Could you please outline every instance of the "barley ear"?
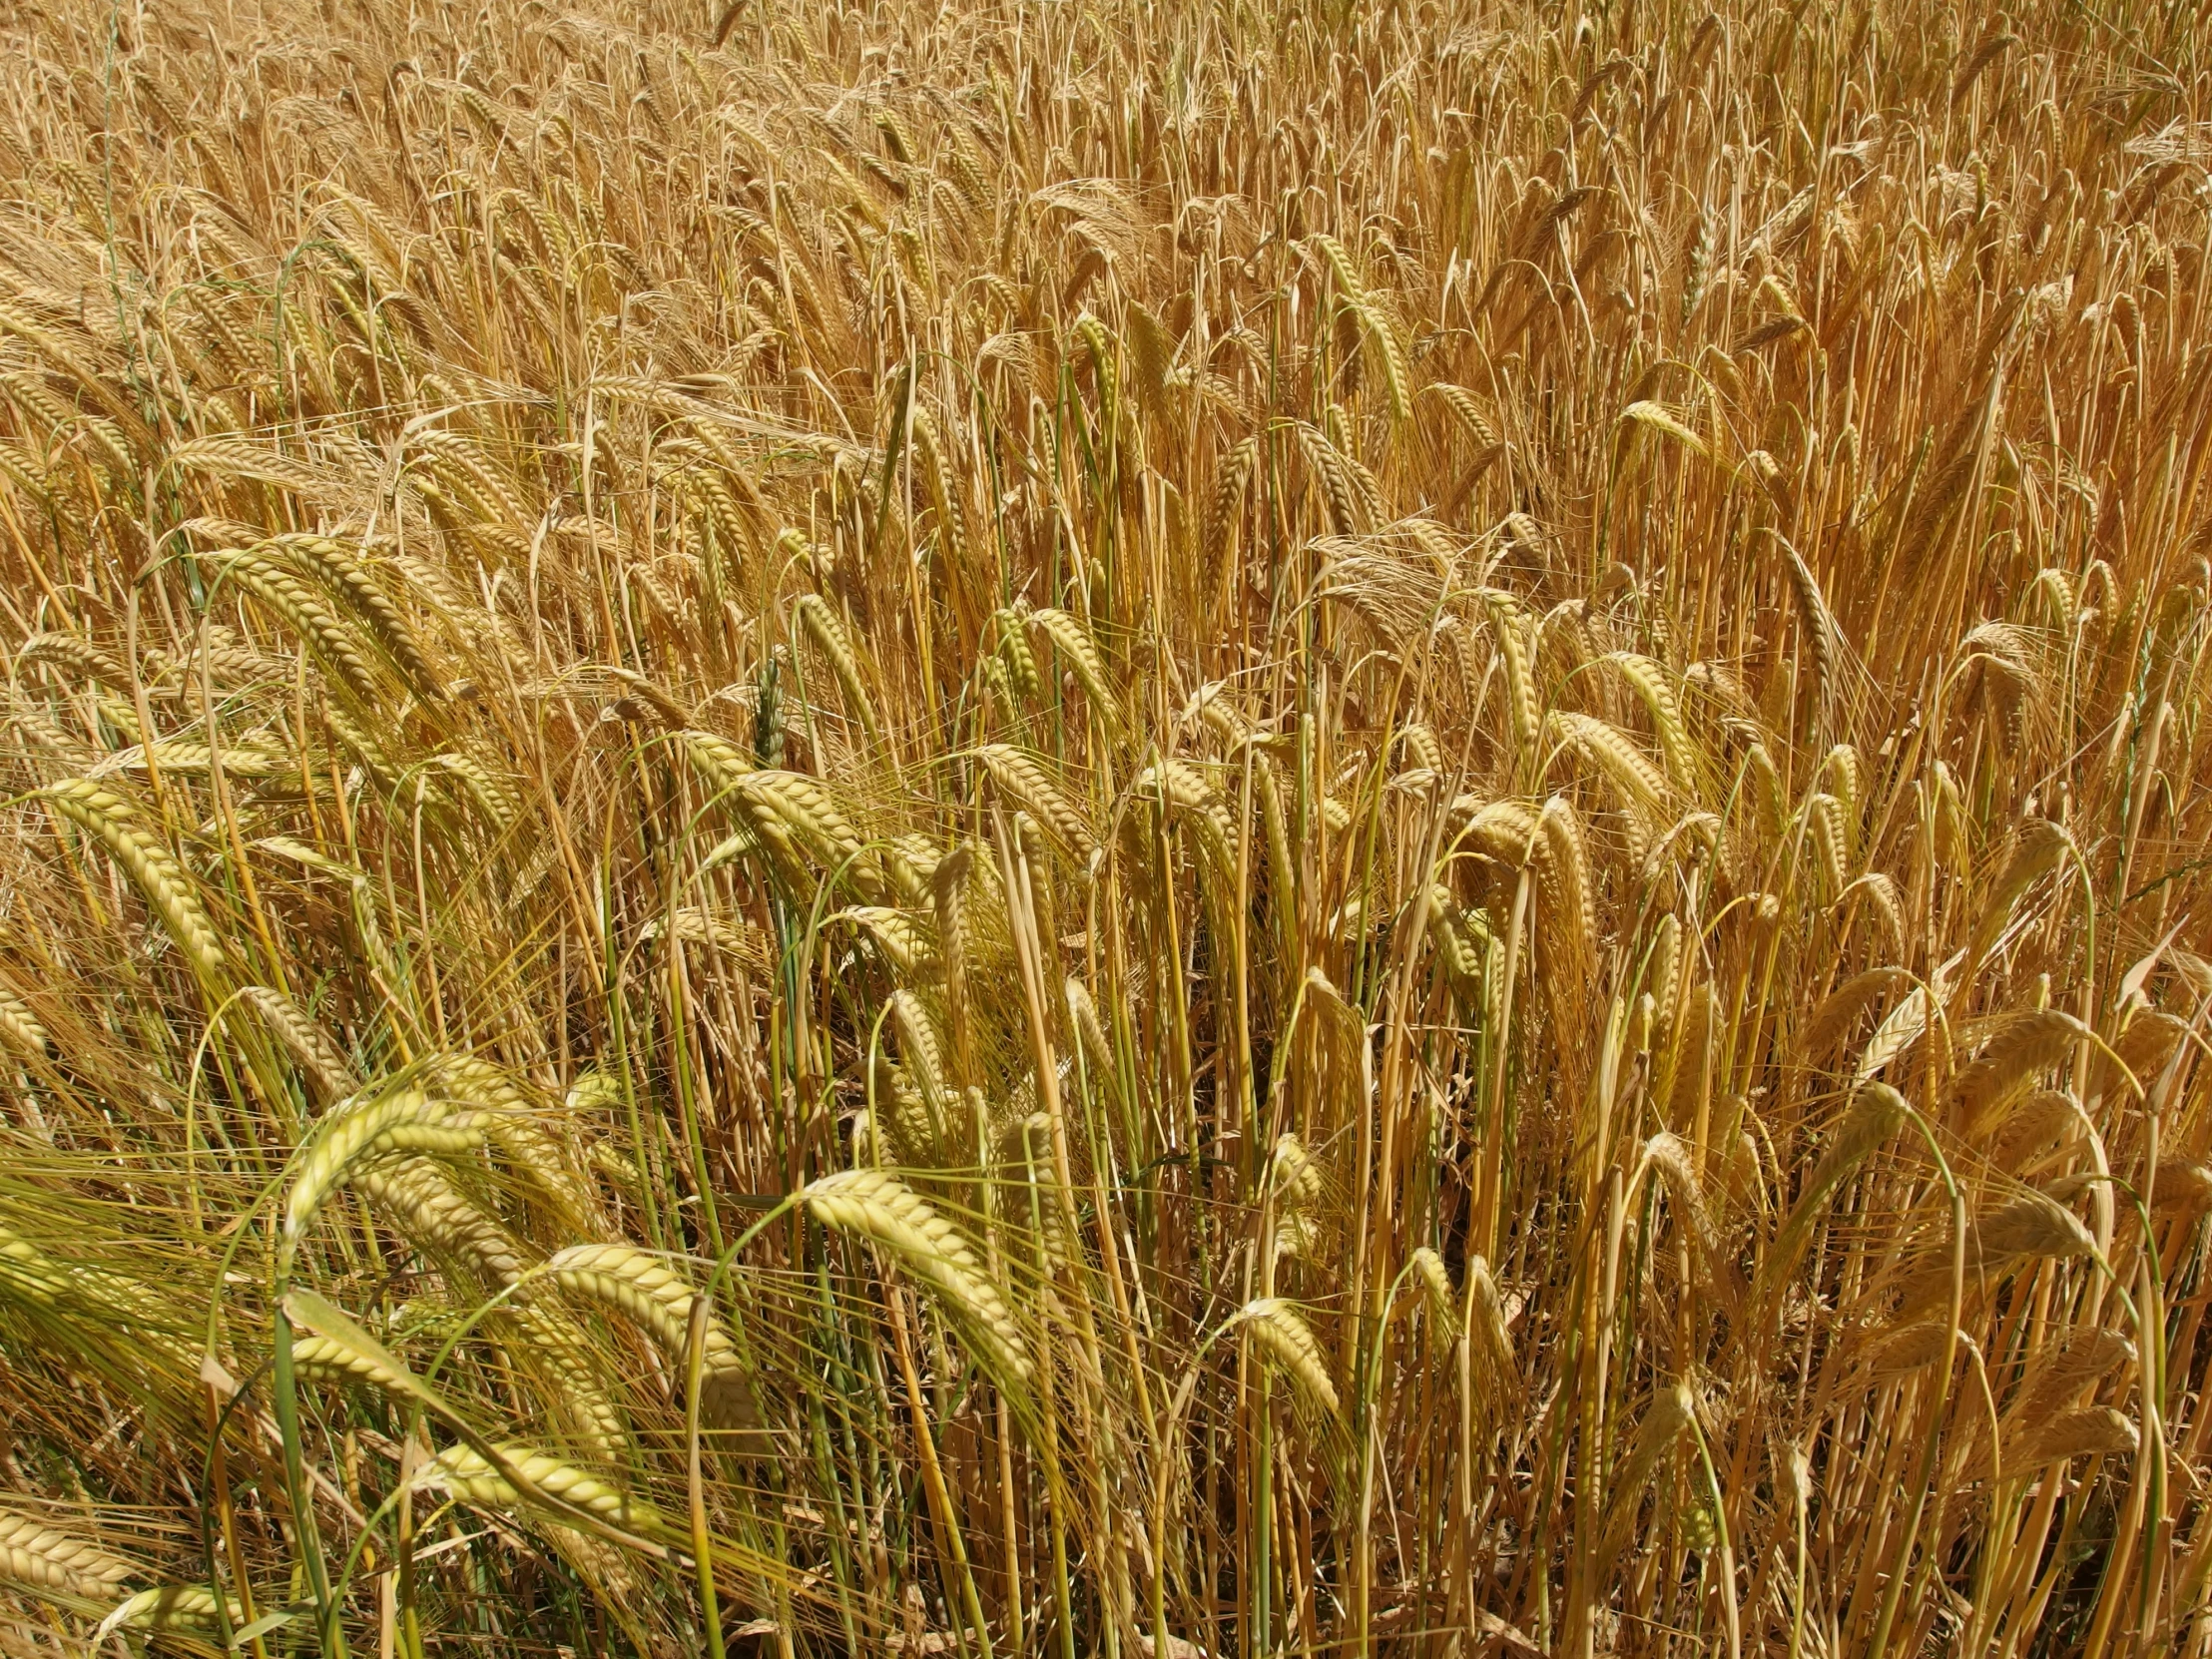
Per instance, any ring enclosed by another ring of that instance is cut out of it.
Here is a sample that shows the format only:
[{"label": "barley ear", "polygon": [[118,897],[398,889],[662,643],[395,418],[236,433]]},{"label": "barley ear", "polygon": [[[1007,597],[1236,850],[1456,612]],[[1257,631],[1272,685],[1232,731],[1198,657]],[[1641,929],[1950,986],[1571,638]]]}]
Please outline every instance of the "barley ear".
[{"label": "barley ear", "polygon": [[1287,1373],[1302,1395],[1332,1419],[1341,1411],[1339,1396],[1331,1379],[1318,1340],[1296,1307],[1282,1298],[1265,1298],[1246,1304],[1236,1319],[1257,1345]]},{"label": "barley ear", "polygon": [[145,1576],[144,1569],[88,1541],[12,1510],[0,1507],[0,1577],[20,1585],[93,1599],[104,1598],[131,1579]]}]

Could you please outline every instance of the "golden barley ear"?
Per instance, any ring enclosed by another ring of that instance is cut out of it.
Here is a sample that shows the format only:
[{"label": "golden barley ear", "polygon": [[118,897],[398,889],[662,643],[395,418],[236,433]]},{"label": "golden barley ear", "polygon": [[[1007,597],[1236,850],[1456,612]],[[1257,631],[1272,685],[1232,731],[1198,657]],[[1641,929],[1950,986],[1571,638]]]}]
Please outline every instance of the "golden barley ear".
[{"label": "golden barley ear", "polygon": [[473,1053],[442,1053],[426,1056],[421,1066],[425,1085],[441,1095],[457,1113],[473,1113],[468,1119],[525,1183],[528,1196],[549,1225],[572,1234],[588,1234],[603,1229],[596,1193],[573,1156],[573,1148],[546,1125],[556,1116],[548,1109],[542,1116],[533,1094],[526,1092],[506,1070]]},{"label": "golden barley ear", "polygon": [[205,983],[219,985],[227,974],[228,955],[193,882],[173,853],[144,825],[136,809],[126,799],[90,780],[81,779],[54,786],[41,794],[57,813],[93,837],[134,882]]},{"label": "golden barley ear", "polygon": [[1887,1084],[1869,1083],[1860,1088],[1800,1191],[1799,1196],[1759,1264],[1754,1300],[1772,1308],[1812,1237],[1813,1231],[1833,1195],[1863,1164],[1904,1126],[1911,1114],[1903,1096]]},{"label": "golden barley ear", "polygon": [[1690,1147],[1676,1134],[1664,1130],[1647,1141],[1642,1159],[1663,1182],[1671,1205],[1691,1241],[1702,1288],[1733,1309],[1743,1293],[1733,1261],[1729,1261]]},{"label": "golden barley ear", "polygon": [[411,1085],[357,1094],[331,1110],[317,1126],[314,1134],[294,1156],[284,1215],[285,1237],[295,1242],[305,1235],[328,1198],[343,1186],[362,1162],[397,1152],[456,1158],[484,1145],[483,1113],[459,1110]]},{"label": "golden barley ear", "polygon": [[265,1024],[291,1057],[321,1106],[325,1107],[353,1092],[359,1083],[350,1065],[321,1026],[286,994],[271,987],[256,985],[243,988],[242,997],[260,1014]]},{"label": "golden barley ear", "polygon": [[1318,234],[1311,240],[1324,256],[1335,278],[1343,304],[1358,318],[1381,359],[1391,418],[1401,423],[1410,418],[1412,393],[1411,374],[1404,348],[1386,314],[1373,297],[1355,269],[1348,251],[1335,238]]},{"label": "golden barley ear", "polygon": [[1087,864],[1098,843],[1086,816],[1051,778],[1042,764],[1031,756],[1006,744],[984,745],[977,753],[991,779],[1011,802],[1045,828],[1067,856],[1079,865]]},{"label": "golden barley ear", "polygon": [[224,578],[247,593],[298,635],[322,665],[339,680],[361,709],[372,709],[378,700],[374,673],[352,636],[316,591],[273,548],[256,548],[219,555],[215,561]]},{"label": "golden barley ear", "polygon": [[114,1632],[125,1630],[184,1637],[217,1638],[227,1620],[233,1631],[245,1626],[244,1606],[227,1596],[219,1606],[217,1593],[205,1586],[171,1584],[140,1591],[113,1609],[98,1625],[91,1645],[96,1648]]},{"label": "golden barley ear", "polygon": [[[684,1365],[696,1293],[669,1265],[652,1254],[625,1244],[580,1245],[557,1253],[545,1263],[533,1283],[541,1283],[622,1314],[654,1340],[672,1367]],[[726,1329],[710,1320],[704,1342],[703,1419],[718,1429],[758,1430],[764,1421],[748,1368]]]},{"label": "golden barley ear", "polygon": [[2041,1259],[2087,1258],[2096,1255],[2096,1241],[2084,1224],[2069,1210],[2045,1193],[2025,1188],[1992,1213],[1975,1221],[1974,1238],[1982,1263],[1994,1267],[2026,1258]]},{"label": "golden barley ear", "polygon": [[1328,1417],[1335,1418],[1341,1410],[1338,1392],[1331,1379],[1319,1341],[1296,1306],[1282,1298],[1265,1298],[1248,1303],[1237,1316],[1237,1322],[1268,1357],[1282,1367],[1303,1396]]},{"label": "golden barley ear", "polygon": [[825,599],[816,594],[803,594],[794,604],[804,630],[830,666],[852,714],[871,738],[879,735],[880,727],[860,673],[858,661],[842,627]]},{"label": "golden barley ear", "polygon": [[395,604],[378,588],[360,559],[334,539],[318,536],[288,536],[276,538],[293,560],[321,581],[326,590],[355,613],[416,695],[433,702],[443,696],[442,680],[424,652],[419,637]]},{"label": "golden barley ear", "polygon": [[1448,1270],[1439,1254],[1429,1246],[1419,1246],[1409,1255],[1407,1264],[1420,1292],[1431,1349],[1440,1355],[1448,1353],[1459,1338],[1459,1299],[1451,1284]]},{"label": "golden barley ear", "polygon": [[0,1577],[20,1585],[92,1599],[105,1599],[130,1580],[147,1576],[146,1569],[65,1530],[48,1525],[16,1510],[0,1507]]},{"label": "golden barley ear", "polygon": [[490,1509],[542,1507],[555,1514],[580,1513],[619,1529],[649,1538],[677,1535],[655,1507],[604,1478],[530,1446],[511,1442],[496,1447],[496,1460],[470,1444],[455,1445],[425,1463],[415,1476],[417,1484]]},{"label": "golden barley ear", "polygon": [[2137,1450],[2141,1439],[2137,1425],[2111,1405],[2094,1405],[2060,1412],[2042,1422],[2022,1425],[2026,1430],[2016,1443],[2006,1445],[2006,1472],[2023,1473],[2083,1456],[2123,1455]]},{"label": "golden barley ear", "polygon": [[1644,1491],[1681,1436],[1695,1424],[1695,1400],[1688,1382],[1680,1380],[1657,1388],[1626,1455],[1612,1477],[1607,1511],[1593,1556],[1594,1569],[1604,1576],[1627,1544],[1640,1514]]},{"label": "golden barley ear", "polygon": [[885,1249],[936,1293],[939,1302],[974,1342],[979,1356],[999,1382],[1022,1388],[1030,1382],[1033,1370],[1026,1343],[999,1288],[989,1279],[965,1238],[900,1181],[880,1170],[858,1169],[823,1177],[804,1190],[808,1212],[825,1228],[861,1237]]},{"label": "golden barley ear", "polygon": [[463,1267],[485,1285],[498,1290],[516,1283],[526,1270],[529,1250],[474,1204],[428,1159],[403,1157],[363,1170],[353,1181],[375,1212],[422,1248]]},{"label": "golden barley ear", "polygon": [[26,1003],[11,990],[0,986],[0,1038],[27,1057],[42,1059],[52,1057],[56,1050],[51,1034]]},{"label": "golden barley ear", "polygon": [[2030,1086],[2034,1077],[2069,1055],[2078,1042],[2093,1040],[2093,1033],[2075,1017],[2055,1008],[2022,1010],[2000,1017],[1987,1032],[1977,1057],[1954,1076],[1951,1087],[1956,1121],[1969,1142],[1984,1143],[1999,1124],[2012,1102]]}]

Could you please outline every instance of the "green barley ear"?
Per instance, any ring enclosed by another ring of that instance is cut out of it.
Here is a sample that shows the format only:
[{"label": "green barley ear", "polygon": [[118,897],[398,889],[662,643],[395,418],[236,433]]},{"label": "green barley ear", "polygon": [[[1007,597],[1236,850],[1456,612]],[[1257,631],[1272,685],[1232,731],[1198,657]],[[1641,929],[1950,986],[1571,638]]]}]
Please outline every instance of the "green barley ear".
[{"label": "green barley ear", "polygon": [[996,639],[995,651],[1003,664],[1012,690],[1026,707],[1035,708],[1041,697],[1041,682],[1035,656],[1031,649],[1022,617],[1014,609],[1002,608],[993,613],[992,621]]}]

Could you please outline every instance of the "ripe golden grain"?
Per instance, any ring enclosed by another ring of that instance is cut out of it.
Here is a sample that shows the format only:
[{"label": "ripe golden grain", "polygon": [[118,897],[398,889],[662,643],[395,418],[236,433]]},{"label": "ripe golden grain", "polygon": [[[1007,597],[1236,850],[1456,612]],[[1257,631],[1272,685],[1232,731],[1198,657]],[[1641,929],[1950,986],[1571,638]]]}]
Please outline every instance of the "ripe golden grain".
[{"label": "ripe golden grain", "polygon": [[989,1281],[967,1240],[900,1181],[878,1170],[853,1170],[823,1177],[806,1188],[806,1208],[822,1226],[863,1237],[895,1254],[901,1264],[930,1286],[978,1345],[992,1372],[1009,1382],[1025,1383],[1033,1374],[1026,1344],[999,1290]]},{"label": "ripe golden grain", "polygon": [[167,927],[179,947],[209,983],[221,981],[229,961],[217,931],[189,876],[173,854],[142,825],[135,808],[123,798],[88,780],[76,780],[52,787],[44,796],[57,812],[95,838],[132,880]]},{"label": "ripe golden grain", "polygon": [[293,1165],[285,1207],[285,1234],[294,1241],[302,1237],[323,1205],[363,1161],[399,1152],[454,1157],[479,1149],[485,1141],[484,1113],[457,1110],[411,1086],[359,1095],[332,1109]]},{"label": "ripe golden grain", "polygon": [[[468,14],[175,0],[154,9],[14,8],[0,149],[0,1366],[24,1516],[113,1515],[187,1579],[130,1607],[126,1645],[210,1650],[225,1588],[264,1648],[704,1651],[1162,1649],[1787,1653],[2202,1648],[2212,1521],[2190,1494],[2208,1379],[2196,1234],[2212,1199],[2202,920],[2212,902],[2201,413],[2209,387],[2195,12],[2019,0],[2002,29],[1922,0],[1803,35],[1758,7],[1444,8],[725,7],[716,15],[497,0]],[[76,1652],[131,1586],[61,1588],[39,1568],[35,1640]],[[703,1262],[725,1259],[699,1440],[678,1429]],[[263,1387],[275,1271],[307,1398]],[[470,1491],[522,1513],[456,1545],[438,1501]],[[415,1493],[417,1407],[466,1443]]]},{"label": "ripe golden grain", "polygon": [[244,988],[241,997],[256,1009],[268,1027],[291,1057],[319,1103],[325,1106],[353,1092],[358,1082],[349,1065],[322,1027],[284,993],[267,986],[254,985]]},{"label": "ripe golden grain", "polygon": [[[633,1247],[617,1244],[590,1244],[559,1251],[544,1264],[537,1281],[620,1312],[656,1341],[673,1367],[685,1364],[695,1291],[663,1262]],[[705,1380],[702,1396],[702,1419],[719,1428],[757,1428],[763,1421],[746,1367],[725,1329],[710,1321],[704,1341]]]},{"label": "ripe golden grain", "polygon": [[1281,1298],[1267,1298],[1248,1303],[1237,1316],[1240,1325],[1269,1357],[1282,1367],[1300,1390],[1314,1405],[1333,1417],[1341,1410],[1338,1392],[1330,1377],[1319,1342],[1296,1306]]},{"label": "ripe golden grain", "polygon": [[90,1599],[105,1597],[133,1578],[145,1576],[143,1569],[69,1532],[54,1528],[16,1511],[0,1508],[0,1576],[24,1585],[65,1592]]}]

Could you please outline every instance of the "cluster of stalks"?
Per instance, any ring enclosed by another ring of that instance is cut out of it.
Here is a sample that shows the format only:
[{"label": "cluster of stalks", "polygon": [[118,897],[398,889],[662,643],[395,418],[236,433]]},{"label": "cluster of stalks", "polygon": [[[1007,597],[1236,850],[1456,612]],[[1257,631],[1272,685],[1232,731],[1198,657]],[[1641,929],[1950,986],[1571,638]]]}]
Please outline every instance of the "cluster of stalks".
[{"label": "cluster of stalks", "polygon": [[0,1653],[770,1655],[1073,1659],[2211,1652],[2211,796],[2210,63],[2192,8],[2133,0],[1444,6],[1258,0],[669,5],[15,0],[0,34]]}]

